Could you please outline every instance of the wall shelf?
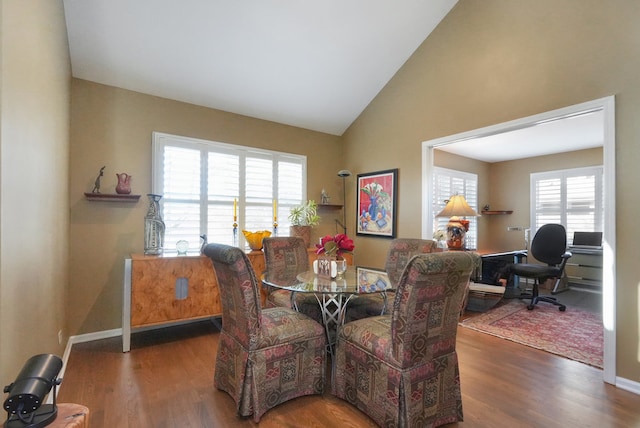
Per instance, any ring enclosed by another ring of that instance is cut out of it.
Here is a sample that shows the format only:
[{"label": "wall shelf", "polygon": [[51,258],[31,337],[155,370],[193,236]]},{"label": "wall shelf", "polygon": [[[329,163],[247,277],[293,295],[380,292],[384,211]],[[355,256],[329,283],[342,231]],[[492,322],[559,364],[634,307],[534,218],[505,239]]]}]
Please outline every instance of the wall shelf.
[{"label": "wall shelf", "polygon": [[141,195],[121,194],[111,194],[93,193],[85,192],[84,194],[87,200],[92,201],[115,202],[132,202],[134,203],[138,201]]},{"label": "wall shelf", "polygon": [[511,210],[484,210],[480,212],[482,213],[480,214],[487,215],[506,215],[511,214],[514,212]]},{"label": "wall shelf", "polygon": [[317,207],[319,208],[338,209],[342,209],[343,205],[335,204],[318,204]]}]

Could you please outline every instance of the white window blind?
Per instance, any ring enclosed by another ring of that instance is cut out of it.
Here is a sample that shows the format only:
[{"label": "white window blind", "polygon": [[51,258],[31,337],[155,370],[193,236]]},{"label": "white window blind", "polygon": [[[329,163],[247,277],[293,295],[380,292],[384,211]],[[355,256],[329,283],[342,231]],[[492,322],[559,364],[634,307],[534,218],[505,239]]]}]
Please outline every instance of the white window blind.
[{"label": "white window blind", "polygon": [[556,223],[563,224],[567,231],[568,244],[572,243],[574,232],[579,231],[591,232],[603,230],[603,217],[602,166],[536,173],[531,174],[531,226],[534,233],[543,225],[549,223]]},{"label": "white window blind", "polygon": [[[435,167],[433,173],[434,178],[432,212],[434,229],[434,233],[438,230],[446,231],[447,224],[450,218],[436,216],[445,206],[450,197],[457,194],[463,195],[469,205],[477,212],[478,199],[477,190],[477,175],[470,173],[443,168]],[[473,249],[477,248],[477,217],[468,217],[469,222],[469,230],[466,235],[466,248]]]},{"label": "white window blind", "polygon": [[161,211],[166,228],[165,235],[165,253],[176,251],[175,244],[180,240],[188,240],[190,252],[200,248],[200,235],[206,234],[209,242],[214,242],[234,245],[233,228],[234,200],[238,201],[236,212],[238,226],[235,244],[247,249],[242,231],[273,230],[274,219],[278,224],[278,236],[287,236],[289,229],[287,216],[291,207],[300,204],[306,197],[306,157],[297,155],[226,144],[160,133],[153,133],[153,193],[163,195],[161,201]]}]

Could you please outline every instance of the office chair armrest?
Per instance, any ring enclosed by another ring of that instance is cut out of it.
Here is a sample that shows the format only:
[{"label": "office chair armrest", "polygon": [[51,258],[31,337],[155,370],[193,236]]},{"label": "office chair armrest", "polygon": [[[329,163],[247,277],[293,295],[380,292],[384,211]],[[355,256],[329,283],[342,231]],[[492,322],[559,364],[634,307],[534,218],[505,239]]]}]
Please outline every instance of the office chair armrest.
[{"label": "office chair armrest", "polygon": [[572,253],[570,251],[566,251],[562,256],[563,260],[564,258],[565,260],[570,258],[571,256],[572,258]]}]

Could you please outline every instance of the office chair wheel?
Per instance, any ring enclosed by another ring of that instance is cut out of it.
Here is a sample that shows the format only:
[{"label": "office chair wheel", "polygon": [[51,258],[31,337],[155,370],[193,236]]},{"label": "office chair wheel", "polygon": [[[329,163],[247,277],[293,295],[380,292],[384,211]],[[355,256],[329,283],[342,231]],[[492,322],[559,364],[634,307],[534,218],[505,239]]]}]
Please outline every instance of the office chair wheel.
[{"label": "office chair wheel", "polygon": [[529,304],[527,307],[528,310],[532,310],[534,309],[534,305],[533,304]]},{"label": "office chair wheel", "polygon": [[563,312],[566,311],[566,306],[562,305],[564,306],[559,306],[559,311]]}]

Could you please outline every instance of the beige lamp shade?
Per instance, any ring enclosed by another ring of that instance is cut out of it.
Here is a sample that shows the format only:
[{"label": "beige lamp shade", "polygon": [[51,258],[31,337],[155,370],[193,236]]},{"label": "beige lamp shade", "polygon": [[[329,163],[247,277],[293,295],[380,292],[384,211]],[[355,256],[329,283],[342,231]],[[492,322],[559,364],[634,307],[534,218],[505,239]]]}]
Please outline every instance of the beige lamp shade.
[{"label": "beige lamp shade", "polygon": [[468,204],[463,195],[453,195],[449,200],[444,208],[441,212],[437,214],[437,217],[451,217],[456,216],[460,217],[469,216],[479,216]]}]

